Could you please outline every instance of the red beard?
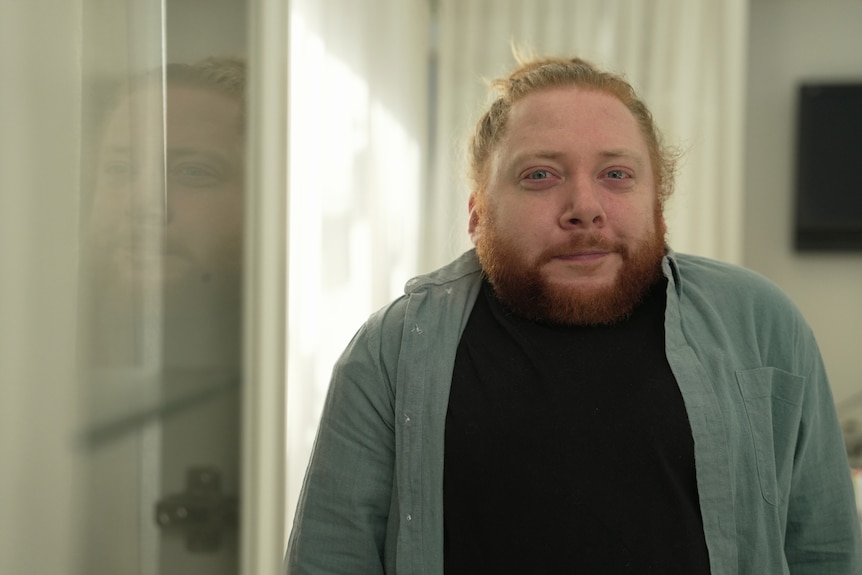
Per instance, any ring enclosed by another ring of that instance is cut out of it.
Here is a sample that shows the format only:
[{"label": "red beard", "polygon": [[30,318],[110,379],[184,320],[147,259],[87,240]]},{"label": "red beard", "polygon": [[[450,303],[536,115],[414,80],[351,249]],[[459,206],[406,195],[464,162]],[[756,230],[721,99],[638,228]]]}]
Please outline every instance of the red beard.
[{"label": "red beard", "polygon": [[[641,301],[648,290],[661,276],[661,262],[665,252],[665,228],[660,207],[656,207],[654,231],[632,248],[624,244],[609,242],[597,234],[573,236],[569,243],[547,249],[534,261],[526,261],[519,248],[513,241],[504,239],[499,235],[496,223],[490,210],[484,210],[485,220],[483,228],[476,241],[477,254],[484,272],[492,285],[497,296],[507,307],[527,319],[557,324],[582,326],[611,325],[627,318]],[[624,262],[621,269],[611,285],[588,287],[577,287],[557,285],[547,281],[540,270],[558,254],[585,248],[599,248],[618,253]]]}]

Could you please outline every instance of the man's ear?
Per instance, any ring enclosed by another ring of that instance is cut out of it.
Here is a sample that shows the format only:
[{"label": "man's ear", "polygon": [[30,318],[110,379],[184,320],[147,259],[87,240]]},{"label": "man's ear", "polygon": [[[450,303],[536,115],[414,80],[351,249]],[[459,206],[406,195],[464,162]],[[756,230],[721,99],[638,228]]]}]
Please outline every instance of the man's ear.
[{"label": "man's ear", "polygon": [[477,210],[476,198],[475,194],[471,194],[468,201],[469,218],[468,225],[468,233],[473,244],[475,245],[479,234],[479,214]]}]

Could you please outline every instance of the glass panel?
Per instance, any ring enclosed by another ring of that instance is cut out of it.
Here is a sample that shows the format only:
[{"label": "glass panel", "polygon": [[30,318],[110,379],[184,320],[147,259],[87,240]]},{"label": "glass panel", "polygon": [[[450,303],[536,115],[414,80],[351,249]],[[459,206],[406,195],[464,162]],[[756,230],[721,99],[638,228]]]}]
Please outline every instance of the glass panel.
[{"label": "glass panel", "polygon": [[239,413],[245,140],[244,2],[222,0],[84,0],[83,27],[82,277],[80,287],[81,367],[86,406],[86,428],[83,435],[87,492],[82,573],[234,574],[238,572],[238,537]]}]

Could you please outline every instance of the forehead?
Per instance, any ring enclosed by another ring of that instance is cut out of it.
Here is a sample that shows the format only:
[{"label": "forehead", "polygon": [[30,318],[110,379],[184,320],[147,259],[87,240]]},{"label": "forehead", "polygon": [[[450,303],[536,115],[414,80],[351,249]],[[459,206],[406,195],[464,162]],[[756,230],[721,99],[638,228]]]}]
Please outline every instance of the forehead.
[{"label": "forehead", "polygon": [[503,152],[539,146],[548,151],[567,151],[575,153],[604,152],[626,150],[640,154],[647,154],[647,146],[638,124],[630,111],[617,97],[601,91],[576,87],[561,87],[542,90],[528,95],[513,103],[501,147]]},{"label": "forehead", "polygon": [[[103,141],[127,140],[144,131],[158,130],[164,121],[169,140],[193,138],[203,140],[222,141],[242,136],[241,105],[239,101],[228,96],[205,88],[181,85],[168,87],[164,94],[155,86],[137,90],[125,96],[110,113],[103,132]],[[163,108],[167,111],[163,117]]]}]

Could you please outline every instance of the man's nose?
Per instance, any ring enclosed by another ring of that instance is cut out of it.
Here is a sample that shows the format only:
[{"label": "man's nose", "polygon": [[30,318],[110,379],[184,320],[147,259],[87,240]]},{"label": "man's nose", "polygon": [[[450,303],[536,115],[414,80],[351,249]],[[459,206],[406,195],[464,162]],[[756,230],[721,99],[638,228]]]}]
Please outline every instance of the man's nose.
[{"label": "man's nose", "polygon": [[588,176],[577,176],[569,179],[561,188],[564,195],[564,201],[563,210],[560,217],[560,225],[566,229],[601,227],[606,223],[606,215],[597,182]]},{"label": "man's nose", "polygon": [[146,169],[140,169],[133,182],[130,197],[130,207],[129,218],[140,220],[142,224],[151,225],[159,224],[164,225],[170,222],[172,212],[169,191],[162,161],[148,164]]}]

